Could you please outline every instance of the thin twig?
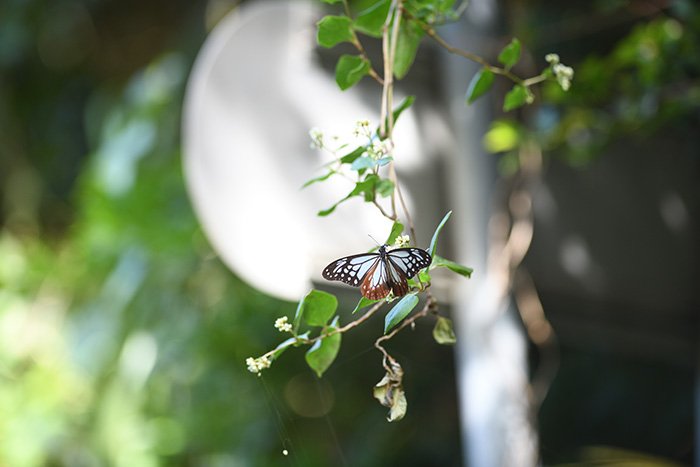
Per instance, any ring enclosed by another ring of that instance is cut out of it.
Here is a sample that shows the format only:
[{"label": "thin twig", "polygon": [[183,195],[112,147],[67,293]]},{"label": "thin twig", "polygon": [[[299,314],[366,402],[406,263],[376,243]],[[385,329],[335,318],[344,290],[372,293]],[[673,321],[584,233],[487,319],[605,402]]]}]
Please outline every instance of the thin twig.
[{"label": "thin twig", "polygon": [[417,240],[416,233],[413,221],[404,199],[398,180],[396,172],[395,167],[392,162],[390,166],[390,176],[394,182],[395,186],[395,190],[398,195],[399,200],[407,221],[411,238],[413,242],[417,245]]},{"label": "thin twig", "polygon": [[387,213],[384,208],[380,205],[376,199],[372,201],[375,206],[380,211],[383,216],[390,220],[395,221],[396,221],[397,218],[395,213],[391,214]]},{"label": "thin twig", "polygon": [[380,138],[385,139],[389,137],[391,133],[388,133],[387,122],[389,112],[392,112],[392,109],[388,108],[388,96],[389,90],[393,85],[393,63],[390,59],[390,45],[389,30],[396,11],[396,0],[394,0],[392,3],[386,19],[382,29],[382,48],[384,75],[384,80],[381,99],[380,124]]},{"label": "thin twig", "polygon": [[387,88],[387,103],[388,115],[387,113],[388,127],[387,129],[389,138],[393,139],[393,127],[394,123],[393,118],[393,105],[394,75],[393,68],[395,61],[398,39],[401,23],[403,13],[402,0],[396,0],[394,11],[394,18],[391,33],[389,52],[389,58],[388,62],[389,68],[385,70],[385,79],[389,80]]},{"label": "thin twig", "polygon": [[378,338],[374,344],[375,348],[381,351],[385,358],[388,358],[393,361],[395,360],[390,356],[386,350],[381,344],[381,342],[387,341],[393,338],[395,335],[406,327],[412,325],[416,321],[426,316],[433,307],[434,303],[434,299],[432,295],[428,295],[428,298],[424,306],[421,310],[405,320],[391,332]]},{"label": "thin twig", "polygon": [[493,73],[507,77],[514,82],[523,86],[528,87],[548,79],[546,75],[542,73],[533,77],[525,79],[521,78],[510,71],[510,69],[500,67],[493,65],[479,55],[473,53],[453,46],[448,43],[429,25],[421,21],[415,20],[428,36],[435,40],[438,44],[449,52],[463,57],[479,64]]},{"label": "thin twig", "polygon": [[301,339],[300,342],[306,344],[312,344],[319,340],[332,336],[336,334],[343,333],[361,324],[370,318],[386,303],[383,301],[375,304],[361,317],[354,321],[352,321],[346,325],[338,328],[333,329],[326,333],[322,333],[315,337],[310,339]]},{"label": "thin twig", "polygon": [[370,69],[369,67],[368,73],[370,76],[372,78],[381,85],[384,86],[384,81],[375,70],[367,53],[356,34],[355,34],[353,30],[352,34],[353,36],[352,43],[356,49],[357,49],[363,59],[364,58],[370,65]]}]

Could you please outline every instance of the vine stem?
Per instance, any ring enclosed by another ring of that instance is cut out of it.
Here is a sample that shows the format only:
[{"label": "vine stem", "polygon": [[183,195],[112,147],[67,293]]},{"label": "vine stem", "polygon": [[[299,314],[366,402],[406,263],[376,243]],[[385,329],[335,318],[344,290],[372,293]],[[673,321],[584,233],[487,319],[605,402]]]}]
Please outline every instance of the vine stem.
[{"label": "vine stem", "polygon": [[299,342],[305,344],[312,344],[320,340],[340,333],[344,333],[361,324],[370,318],[386,303],[383,301],[373,305],[365,314],[356,320],[350,322],[344,326],[332,330],[326,333],[322,333],[315,337],[310,339],[300,339]]},{"label": "vine stem", "polygon": [[[389,153],[393,153],[394,148],[393,133],[394,126],[393,105],[394,77],[394,64],[399,38],[402,17],[406,13],[403,7],[403,0],[393,0],[382,30],[382,47],[384,75],[382,79],[370,66],[369,75],[382,85],[379,137],[388,141]],[[384,209],[375,199],[373,203],[383,216],[393,221],[397,220],[396,203],[397,196],[407,221],[412,240],[416,242],[415,227],[398,182],[394,161],[390,161],[389,166],[389,178],[394,184],[394,190],[391,196],[391,214]],[[425,317],[431,310],[435,311],[436,301],[428,289],[426,303],[420,311],[405,319],[391,332],[382,336],[375,341],[374,346],[384,355],[383,364],[387,369],[387,361],[396,366],[396,360],[387,352],[382,343],[391,339],[399,332],[408,326],[412,325],[419,319]],[[361,317],[343,326],[324,332],[313,338],[309,339],[297,337],[297,343],[308,345],[337,334],[342,334],[360,325],[375,315],[386,302],[382,301],[375,304]],[[364,48],[353,32],[353,44],[364,58],[368,59]],[[346,15],[351,18],[351,11],[347,0],[343,0]],[[276,350],[272,350],[263,356],[272,356]]]},{"label": "vine stem", "polygon": [[[394,75],[393,68],[395,60],[398,41],[398,37],[401,25],[401,21],[403,14],[402,0],[396,0],[394,6],[393,17],[394,17],[390,41],[388,61],[385,63],[389,65],[388,72],[388,76],[385,74],[385,80],[388,80],[386,100],[387,98],[387,113],[386,117],[387,123],[387,130],[390,137],[393,138],[393,129],[394,124],[393,117],[393,105]],[[392,148],[393,146],[393,139],[392,140]]]},{"label": "vine stem", "polygon": [[[380,122],[380,135],[388,140],[393,151],[394,146],[393,137],[394,119],[393,115],[394,65],[402,18],[405,13],[402,2],[404,0],[393,0],[391,7],[383,27],[382,41],[384,70]],[[395,189],[391,196],[391,215],[387,215],[380,207],[380,212],[391,220],[397,220],[396,198],[398,197],[399,203],[408,223],[409,230],[413,243],[417,242],[414,224],[399,184],[394,162],[389,163],[389,178],[394,184]]]},{"label": "vine stem", "polygon": [[416,21],[428,36],[435,40],[438,44],[449,52],[472,61],[481,65],[492,73],[507,77],[512,81],[523,86],[528,87],[548,79],[544,73],[525,79],[521,78],[513,73],[508,69],[493,65],[480,56],[471,52],[453,46],[448,43],[429,25],[421,21]]},{"label": "vine stem", "polygon": [[389,125],[389,119],[392,119],[389,95],[393,87],[393,57],[391,53],[392,47],[391,48],[390,30],[397,8],[397,2],[401,0],[393,0],[382,30],[382,50],[384,74],[381,101],[380,124],[380,138],[389,139],[393,144],[392,136],[393,122]]},{"label": "vine stem", "polygon": [[372,201],[376,208],[380,211],[382,215],[390,220],[395,221],[396,221],[397,217],[394,210],[393,209],[394,213],[390,214],[382,207],[376,199]]},{"label": "vine stem", "polygon": [[403,320],[400,325],[391,332],[380,337],[375,341],[374,345],[383,355],[385,360],[388,360],[395,364],[395,361],[386,350],[381,343],[392,339],[395,335],[408,326],[410,326],[418,320],[426,316],[429,312],[435,308],[436,302],[430,293],[428,293],[427,300],[424,306],[421,310],[410,317]]}]

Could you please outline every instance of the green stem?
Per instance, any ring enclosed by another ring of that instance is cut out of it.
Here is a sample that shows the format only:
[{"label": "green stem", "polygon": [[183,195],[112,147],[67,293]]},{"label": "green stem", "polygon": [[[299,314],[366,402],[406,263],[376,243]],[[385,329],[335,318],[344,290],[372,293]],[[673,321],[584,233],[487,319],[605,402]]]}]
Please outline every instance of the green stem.
[{"label": "green stem", "polygon": [[508,78],[514,82],[523,86],[528,87],[549,79],[544,73],[530,78],[525,79],[521,78],[513,73],[508,69],[493,65],[479,55],[473,53],[453,46],[448,43],[429,25],[421,21],[416,20],[426,34],[438,43],[438,44],[449,52],[460,56],[479,64],[491,72]]}]

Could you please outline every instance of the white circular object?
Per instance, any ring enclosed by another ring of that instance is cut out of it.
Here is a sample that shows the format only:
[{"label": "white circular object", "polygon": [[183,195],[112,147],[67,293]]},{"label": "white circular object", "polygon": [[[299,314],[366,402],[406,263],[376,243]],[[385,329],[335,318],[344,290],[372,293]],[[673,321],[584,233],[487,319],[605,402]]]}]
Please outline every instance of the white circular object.
[{"label": "white circular object", "polygon": [[[334,134],[351,135],[357,119],[367,119],[375,124],[378,120],[376,112],[362,104],[358,90],[340,91],[331,75],[314,62],[315,24],[321,15],[304,2],[259,1],[246,4],[224,18],[208,38],[197,59],[188,83],[183,118],[183,162],[186,181],[195,210],[211,243],[224,262],[243,279],[266,293],[289,300],[297,300],[307,292],[325,264],[340,256],[365,251],[374,245],[367,233],[381,240],[388,233],[391,222],[358,199],[352,199],[341,205],[334,214],[320,219],[316,214],[347,195],[355,185],[340,177],[301,190],[304,181],[324,173],[321,167],[333,157],[310,147],[309,129],[319,127]],[[402,120],[404,134],[415,134],[415,120],[408,113]],[[409,138],[406,148],[418,148]]]}]

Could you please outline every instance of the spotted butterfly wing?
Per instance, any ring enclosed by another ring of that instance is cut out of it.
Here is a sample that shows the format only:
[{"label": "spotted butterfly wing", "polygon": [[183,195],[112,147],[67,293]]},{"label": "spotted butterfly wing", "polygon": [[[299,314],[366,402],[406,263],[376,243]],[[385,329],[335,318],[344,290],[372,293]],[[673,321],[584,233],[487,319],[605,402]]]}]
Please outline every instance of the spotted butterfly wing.
[{"label": "spotted butterfly wing", "polygon": [[[393,284],[389,275],[390,267],[388,268],[385,260],[379,257],[363,278],[360,287],[361,292],[364,297],[374,300],[378,300],[387,296],[390,291],[394,290]],[[398,295],[403,295],[407,292],[408,286],[406,283],[406,290],[402,292],[401,287],[397,288]]]},{"label": "spotted butterfly wing", "polygon": [[382,245],[376,253],[370,253],[354,255],[341,258],[328,265],[323,271],[323,277],[329,280],[340,281],[353,286],[360,286],[362,295],[370,299],[376,300],[384,298],[391,292],[396,296],[403,296],[409,291],[407,280],[414,276],[419,270],[428,266],[432,259],[429,253],[419,248],[403,248],[387,251],[387,245]]},{"label": "spotted butterfly wing", "polygon": [[425,250],[418,248],[399,248],[387,252],[387,257],[393,264],[407,279],[412,277],[420,270],[430,265],[432,260],[431,255]]}]

